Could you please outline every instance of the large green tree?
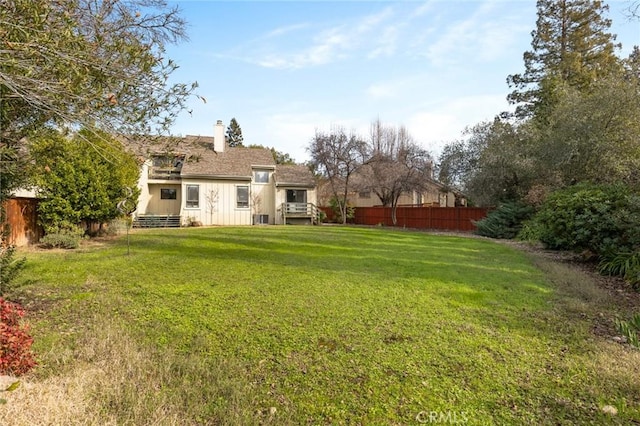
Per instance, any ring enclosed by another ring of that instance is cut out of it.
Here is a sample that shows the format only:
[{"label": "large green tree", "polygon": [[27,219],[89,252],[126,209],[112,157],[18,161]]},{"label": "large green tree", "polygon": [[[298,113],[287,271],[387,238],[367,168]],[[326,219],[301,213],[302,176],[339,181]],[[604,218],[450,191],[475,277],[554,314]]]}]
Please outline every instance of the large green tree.
[{"label": "large green tree", "polygon": [[540,129],[533,154],[539,171],[538,179],[548,186],[557,188],[583,181],[606,183],[620,182],[640,189],[640,85],[638,79],[612,76],[596,83],[588,94],[569,88],[563,93],[553,110],[548,125]]},{"label": "large green tree", "polygon": [[131,196],[127,188],[133,189],[133,198],[137,197],[138,192],[136,185],[139,175],[139,169],[135,158],[124,150],[123,146],[106,134],[85,129],[70,137],[54,130],[42,131],[33,137],[29,145],[32,181],[41,200],[38,207],[40,220],[46,231],[52,232],[85,222],[87,225],[104,223],[119,216],[118,203]]},{"label": "large green tree", "polygon": [[123,135],[160,133],[166,131],[196,86],[169,82],[169,77],[178,66],[165,56],[165,45],[185,39],[184,24],[177,8],[168,8],[163,0],[5,0],[0,3],[0,131],[0,152],[3,170],[11,170],[11,174],[3,175],[2,198],[23,183],[24,167],[21,146],[26,137],[43,127],[100,129]]},{"label": "large green tree", "polygon": [[507,96],[510,102],[517,105],[516,113],[520,118],[535,117],[544,122],[558,100],[559,92],[566,86],[583,92],[588,90],[595,82],[617,70],[620,64],[614,52],[619,45],[615,44],[615,36],[610,33],[611,20],[604,17],[608,11],[608,6],[599,0],[538,0],[536,29],[532,33],[532,49],[523,54],[525,70],[522,74],[509,75],[507,82],[514,90]]},{"label": "large green tree", "polygon": [[232,118],[229,125],[226,130],[227,142],[230,147],[234,147],[243,146],[243,137],[241,128],[236,119],[237,118]]},{"label": "large green tree", "polygon": [[443,151],[439,159],[439,179],[446,184],[456,186],[464,192],[475,205],[494,206],[501,202],[521,199],[530,187],[536,172],[530,153],[532,140],[532,128],[528,123],[514,124],[497,118],[493,121],[480,123],[466,130],[466,138],[448,145]]}]

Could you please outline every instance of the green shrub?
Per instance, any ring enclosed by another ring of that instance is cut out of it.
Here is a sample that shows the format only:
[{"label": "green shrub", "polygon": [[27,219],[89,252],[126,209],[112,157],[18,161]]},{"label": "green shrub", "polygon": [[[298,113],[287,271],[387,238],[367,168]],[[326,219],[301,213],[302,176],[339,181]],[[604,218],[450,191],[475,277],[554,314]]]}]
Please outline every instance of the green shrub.
[{"label": "green shrub", "polygon": [[15,246],[0,244],[0,296],[1,296],[9,292],[14,286],[15,279],[21,270],[23,269],[26,262],[26,258],[15,258]]},{"label": "green shrub", "polygon": [[616,325],[619,332],[626,338],[628,343],[633,347],[640,348],[639,334],[640,332],[640,314],[636,314],[629,320],[617,320]]},{"label": "green shrub", "polygon": [[[339,223],[343,223],[344,221],[342,216],[342,212],[340,208],[340,203],[336,197],[332,197],[329,201],[330,207],[333,213],[334,222]],[[355,218],[355,208],[347,203],[346,210],[346,218],[347,220]]]},{"label": "green shrub", "polygon": [[604,274],[621,276],[631,284],[634,289],[640,290],[640,250],[632,252],[624,251],[604,255],[599,264],[599,271]]},{"label": "green shrub", "polygon": [[628,239],[630,235],[626,235],[625,230],[631,226],[623,223],[624,210],[630,207],[630,193],[627,187],[616,185],[601,186],[590,184],[580,184],[552,193],[543,204],[540,210],[536,216],[536,220],[540,226],[540,239],[548,248],[570,250],[589,250],[599,255],[609,252],[617,252],[629,247],[631,243]]},{"label": "green shrub", "polygon": [[539,242],[541,238],[542,230],[542,226],[536,221],[535,217],[530,219],[523,222],[521,230],[518,233],[516,237],[518,240],[530,242]]},{"label": "green shrub", "polygon": [[85,233],[80,227],[71,225],[73,226],[67,226],[56,229],[50,229],[54,232],[48,233],[41,239],[40,242],[41,247],[46,248],[55,248],[74,249],[79,247],[79,243]]},{"label": "green shrub", "polygon": [[490,212],[487,217],[479,221],[475,222],[477,228],[476,232],[477,234],[493,238],[501,238],[512,239],[518,234],[524,221],[530,219],[535,210],[530,206],[521,202],[508,202],[500,205],[497,209]]}]

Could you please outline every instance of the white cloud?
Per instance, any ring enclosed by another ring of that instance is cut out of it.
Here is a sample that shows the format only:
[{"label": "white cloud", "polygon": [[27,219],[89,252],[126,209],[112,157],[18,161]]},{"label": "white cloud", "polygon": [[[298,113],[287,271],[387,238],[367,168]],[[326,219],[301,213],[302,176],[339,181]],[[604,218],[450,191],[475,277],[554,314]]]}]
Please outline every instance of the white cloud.
[{"label": "white cloud", "polygon": [[319,112],[296,113],[282,112],[265,116],[260,126],[262,133],[260,136],[261,144],[274,147],[278,150],[287,153],[298,162],[303,162],[309,159],[306,149],[311,139],[314,135],[319,123],[325,123],[329,121],[329,117]]},{"label": "white cloud", "polygon": [[466,128],[487,120],[492,120],[496,114],[509,108],[503,94],[496,95],[483,95],[463,97],[441,102],[425,110],[421,110],[413,112],[407,121],[406,126],[414,138],[437,156],[446,144],[462,137],[462,133]]},{"label": "white cloud", "polygon": [[266,38],[271,38],[280,37],[286,34],[308,28],[310,24],[306,23],[301,23],[299,24],[294,24],[281,27],[275,29],[270,31],[262,36],[261,39],[262,40]]},{"label": "white cloud", "polygon": [[489,62],[503,56],[512,54],[510,49],[521,34],[529,31],[529,27],[517,22],[518,21],[504,14],[498,21],[494,18],[496,6],[501,7],[492,1],[486,1],[470,16],[466,19],[450,24],[445,28],[428,28],[428,36],[423,33],[415,39],[423,45],[431,40],[423,54],[434,64],[440,66],[480,61],[481,62]]},{"label": "white cloud", "polygon": [[[390,6],[377,13],[366,15],[360,18],[322,29],[317,34],[309,36],[308,34],[301,35],[301,39],[308,38],[312,40],[305,46],[275,52],[263,53],[276,48],[264,45],[267,39],[278,38],[291,32],[309,28],[307,24],[298,24],[275,29],[255,41],[256,46],[250,46],[244,59],[266,68],[285,69],[298,69],[327,64],[344,58],[360,47],[370,43],[374,33],[388,20],[393,16],[393,11]],[[395,44],[396,36],[392,28],[387,27],[374,50],[375,55],[390,54],[395,50]]]},{"label": "white cloud", "polygon": [[391,98],[395,97],[398,91],[397,84],[392,82],[388,83],[377,83],[370,86],[366,89],[365,94],[369,97],[375,99],[380,99]]},{"label": "white cloud", "polygon": [[396,52],[399,39],[399,34],[401,25],[396,26],[390,26],[385,28],[382,33],[377,42],[377,46],[368,54],[368,59],[373,59],[382,56],[391,56]]}]

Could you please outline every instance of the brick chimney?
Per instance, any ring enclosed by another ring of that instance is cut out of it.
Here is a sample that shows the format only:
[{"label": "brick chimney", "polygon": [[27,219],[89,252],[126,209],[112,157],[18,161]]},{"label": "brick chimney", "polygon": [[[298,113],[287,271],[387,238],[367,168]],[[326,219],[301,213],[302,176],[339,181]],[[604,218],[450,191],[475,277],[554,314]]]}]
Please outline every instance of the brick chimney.
[{"label": "brick chimney", "polygon": [[214,135],[214,150],[219,153],[223,152],[226,146],[225,127],[222,120],[218,120],[215,126]]}]

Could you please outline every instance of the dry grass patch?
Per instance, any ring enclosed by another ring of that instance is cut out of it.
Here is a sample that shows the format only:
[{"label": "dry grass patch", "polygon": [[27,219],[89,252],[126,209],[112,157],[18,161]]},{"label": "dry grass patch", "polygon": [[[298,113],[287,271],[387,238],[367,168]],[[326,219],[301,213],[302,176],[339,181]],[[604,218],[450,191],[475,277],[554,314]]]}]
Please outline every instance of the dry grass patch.
[{"label": "dry grass patch", "polygon": [[[27,376],[19,378],[4,377],[0,384],[8,385],[19,379],[21,385],[14,391],[6,393],[7,404],[0,406],[0,424],[21,426],[48,425],[123,425],[248,424],[255,413],[246,413],[237,407],[247,407],[246,390],[238,387],[235,380],[242,371],[230,363],[206,361],[198,357],[146,349],[127,330],[122,322],[98,320],[84,331],[82,340],[73,353],[52,351],[44,355],[43,364],[54,365],[64,373],[47,377]],[[207,417],[193,417],[192,413],[211,400],[219,402],[219,412],[211,411]],[[265,423],[269,424],[269,416],[265,416]]]}]

